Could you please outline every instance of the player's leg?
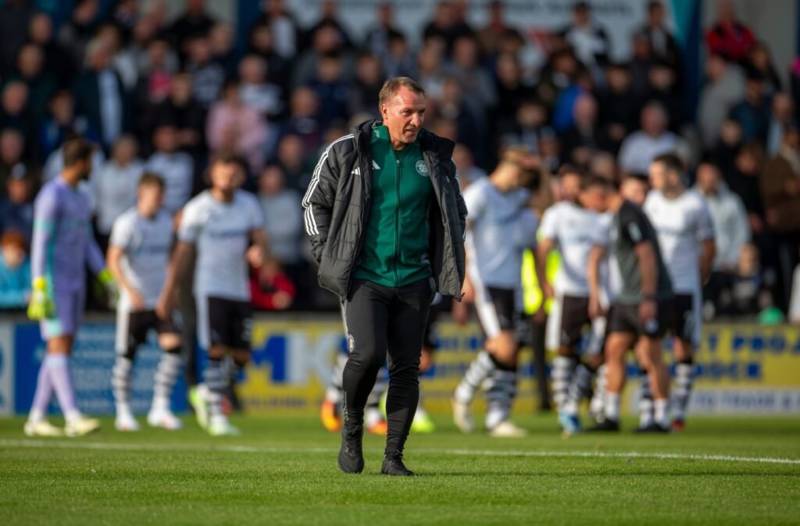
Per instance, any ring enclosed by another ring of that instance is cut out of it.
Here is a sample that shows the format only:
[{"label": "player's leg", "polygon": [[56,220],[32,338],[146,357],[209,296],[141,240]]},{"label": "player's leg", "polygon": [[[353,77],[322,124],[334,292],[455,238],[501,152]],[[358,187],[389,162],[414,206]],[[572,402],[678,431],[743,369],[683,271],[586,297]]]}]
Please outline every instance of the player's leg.
[{"label": "player's leg", "polygon": [[[70,377],[69,360],[73,345],[81,320],[85,304],[85,291],[81,290],[65,293],[55,293],[57,318],[52,326],[47,329],[50,336],[48,340],[48,356],[51,380],[60,406],[66,420],[65,435],[72,437],[81,436],[95,431],[100,428],[100,421],[82,415],[77,406],[74,388]],[[45,324],[51,323],[49,319]]]},{"label": "player's leg", "polygon": [[116,355],[111,377],[112,392],[114,397],[116,414],[115,423],[115,428],[120,431],[139,431],[139,426],[133,415],[130,405],[132,374],[135,356],[137,349],[145,340],[149,326],[143,312],[132,312],[124,304],[120,304],[117,309],[117,319],[115,345]]},{"label": "player's leg", "polygon": [[[586,326],[590,325],[588,310],[588,299],[568,296],[564,296],[562,300],[560,331],[560,339],[558,353],[553,365],[553,383],[554,393],[557,393],[556,380],[558,378],[558,397],[562,400],[559,409],[559,421],[565,433],[570,434],[580,431],[580,422],[578,416],[579,405],[582,399],[590,394],[594,371],[577,358],[577,350],[584,336],[583,331]],[[566,381],[566,385],[561,384]]]},{"label": "player's leg", "polygon": [[485,425],[491,436],[501,438],[513,438],[525,436],[527,432],[513,423],[510,419],[512,406],[517,394],[517,382],[518,356],[519,344],[517,340],[515,330],[502,330],[492,341],[492,356],[494,360],[495,367],[488,379],[487,397],[487,411]]},{"label": "player's leg", "polygon": [[636,344],[636,353],[639,363],[647,372],[653,398],[653,424],[641,431],[665,432],[669,430],[668,408],[669,380],[667,369],[663,361],[661,342],[661,335],[643,335]]},{"label": "player's leg", "polygon": [[639,423],[639,430],[645,430],[652,426],[654,419],[654,413],[653,398],[648,371],[644,368],[640,368],[640,381],[638,397]]},{"label": "player's leg", "polygon": [[158,342],[162,352],[154,378],[153,400],[147,419],[149,425],[175,431],[183,426],[180,419],[175,416],[171,409],[170,404],[173,389],[183,364],[181,336],[177,327],[169,320],[156,320],[156,327],[158,334]]},{"label": "player's leg", "polygon": [[366,430],[371,434],[385,437],[388,429],[388,424],[384,415],[385,407],[383,408],[387,394],[389,378],[387,369],[383,368],[379,371],[376,377],[375,383],[368,397],[364,412],[364,422]]},{"label": "player's leg", "polygon": [[606,386],[604,400],[604,419],[591,429],[597,431],[619,431],[619,426],[621,393],[625,383],[625,356],[636,340],[638,317],[636,306],[622,305],[613,305],[608,315],[608,335],[606,339],[604,351],[605,363],[605,378]]},{"label": "player's leg", "polygon": [[243,371],[250,358],[250,341],[252,322],[252,313],[248,302],[211,298],[209,305],[213,322],[211,336],[211,345],[209,355],[209,365],[206,370],[205,382],[208,390],[207,398],[209,410],[208,431],[212,436],[239,435],[239,430],[232,425],[222,410],[222,400],[230,381],[231,374],[224,365],[226,358],[232,359],[233,367],[238,371]]},{"label": "player's leg", "polygon": [[360,473],[363,469],[362,441],[363,437],[364,409],[378,373],[386,360],[389,307],[391,300],[391,290],[369,282],[356,281],[349,298],[345,299],[343,303],[346,336],[348,341],[349,355],[343,374],[344,408],[342,435],[342,444],[337,462],[341,470],[348,473]]},{"label": "player's leg", "polygon": [[700,342],[701,328],[701,298],[699,294],[693,295],[683,295],[676,297],[676,311],[678,330],[675,334],[675,338],[673,350],[675,363],[674,370],[674,388],[671,401],[672,425],[673,430],[680,431],[684,429],[686,416],[693,386],[694,374],[694,353]]},{"label": "player's leg", "polygon": [[404,448],[419,401],[419,381],[420,359],[424,330],[434,293],[430,280],[426,279],[406,286],[398,288],[389,308],[388,331],[388,357],[389,383],[386,406],[388,430],[382,473],[393,475],[411,475],[402,462]]},{"label": "player's leg", "polygon": [[475,290],[475,308],[480,326],[485,339],[484,348],[477,353],[455,390],[452,402],[454,422],[461,431],[467,433],[474,431],[475,426],[470,407],[475,395],[483,383],[492,375],[496,368],[496,361],[489,349],[495,344],[494,339],[501,331],[501,323],[496,303],[489,290],[481,284],[479,280],[473,278]]}]

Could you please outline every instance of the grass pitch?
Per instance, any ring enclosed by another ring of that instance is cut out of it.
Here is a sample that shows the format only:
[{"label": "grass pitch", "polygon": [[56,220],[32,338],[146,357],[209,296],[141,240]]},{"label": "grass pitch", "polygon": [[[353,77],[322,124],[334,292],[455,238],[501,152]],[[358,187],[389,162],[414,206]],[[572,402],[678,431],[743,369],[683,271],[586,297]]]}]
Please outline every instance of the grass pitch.
[{"label": "grass pitch", "polygon": [[147,429],[131,435],[115,432],[109,419],[100,433],[79,439],[30,440],[23,437],[21,419],[0,419],[0,525],[33,524],[326,524],[418,525],[423,524],[800,524],[800,418],[691,418],[686,433],[666,436],[636,436],[631,433],[633,422],[627,422],[626,431],[616,435],[583,435],[565,439],[559,436],[553,416],[518,419],[532,431],[527,439],[492,439],[482,434],[462,435],[445,419],[438,419],[439,429],[433,435],[411,435],[407,450],[407,464],[420,475],[409,480],[378,476],[383,440],[369,436],[365,442],[367,467],[362,475],[343,475],[335,468],[338,437],[322,431],[315,417],[234,417],[244,434],[238,438],[212,439],[186,417],[186,429],[176,433]]}]

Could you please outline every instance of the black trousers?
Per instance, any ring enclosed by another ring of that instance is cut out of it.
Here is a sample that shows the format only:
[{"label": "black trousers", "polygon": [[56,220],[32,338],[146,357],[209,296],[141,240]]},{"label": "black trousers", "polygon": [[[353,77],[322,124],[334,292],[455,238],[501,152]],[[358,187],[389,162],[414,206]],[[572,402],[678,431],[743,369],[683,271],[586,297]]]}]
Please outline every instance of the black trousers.
[{"label": "black trousers", "polygon": [[419,364],[424,330],[433,296],[433,290],[429,278],[399,288],[388,288],[368,281],[355,281],[351,295],[341,303],[348,341],[349,355],[343,374],[344,401],[347,421],[352,424],[361,425],[368,396],[374,385],[377,374],[386,361],[388,351],[389,384],[387,398],[387,421],[388,427],[386,452],[402,452],[419,401]]}]

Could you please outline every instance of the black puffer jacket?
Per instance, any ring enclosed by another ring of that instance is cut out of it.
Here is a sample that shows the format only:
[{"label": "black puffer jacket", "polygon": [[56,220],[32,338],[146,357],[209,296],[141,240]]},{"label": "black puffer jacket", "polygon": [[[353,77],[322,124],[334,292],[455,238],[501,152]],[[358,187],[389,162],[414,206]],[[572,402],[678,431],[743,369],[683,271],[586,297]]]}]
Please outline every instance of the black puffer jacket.
[{"label": "black puffer jacket", "polygon": [[[313,254],[319,266],[318,276],[320,285],[341,297],[347,297],[351,284],[351,275],[358,263],[369,216],[372,178],[372,160],[370,154],[371,127],[380,122],[368,121],[356,127],[353,133],[337,139],[324,150],[316,166],[303,202],[306,231],[310,238]],[[455,167],[451,159],[454,143],[422,129],[418,137],[424,159],[428,166],[436,203],[429,210],[429,254],[437,291],[460,299],[465,270],[464,236],[467,211],[455,174]]]}]

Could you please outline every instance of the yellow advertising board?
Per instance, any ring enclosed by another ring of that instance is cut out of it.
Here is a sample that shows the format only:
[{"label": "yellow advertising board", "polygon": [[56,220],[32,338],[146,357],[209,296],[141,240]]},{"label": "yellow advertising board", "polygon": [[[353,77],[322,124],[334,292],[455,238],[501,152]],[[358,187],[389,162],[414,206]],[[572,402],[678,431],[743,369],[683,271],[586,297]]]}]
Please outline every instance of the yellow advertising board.
[{"label": "yellow advertising board", "polygon": [[[711,325],[705,328],[701,347],[696,358],[697,376],[691,410],[696,413],[800,413],[800,329],[788,326],[764,327],[753,325]],[[240,386],[240,396],[247,410],[253,412],[315,412],[324,395],[337,354],[345,352],[346,346],[339,321],[272,321],[263,318],[253,325],[253,359]],[[445,322],[438,325],[437,332],[440,348],[436,355],[434,369],[422,377],[422,387],[426,408],[435,413],[447,413],[452,392],[481,344],[480,331],[475,323],[462,326]],[[537,405],[531,354],[528,348],[521,355],[519,394],[515,407],[518,412],[532,412]],[[631,356],[630,384],[637,384],[637,369]],[[627,408],[634,403],[629,395]]]}]

